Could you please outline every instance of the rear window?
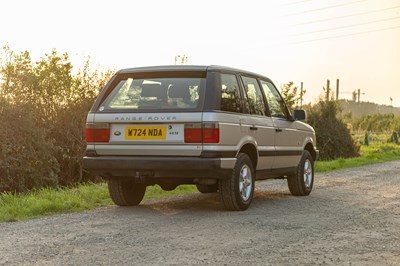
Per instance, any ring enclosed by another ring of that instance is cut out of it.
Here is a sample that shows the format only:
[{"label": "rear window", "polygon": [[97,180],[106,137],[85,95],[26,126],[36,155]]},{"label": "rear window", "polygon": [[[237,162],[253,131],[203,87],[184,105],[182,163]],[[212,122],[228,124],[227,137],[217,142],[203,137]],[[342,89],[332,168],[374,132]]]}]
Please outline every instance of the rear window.
[{"label": "rear window", "polygon": [[161,77],[163,78],[143,78],[139,79],[135,78],[128,78],[119,81],[107,98],[100,107],[100,111],[116,109],[195,109],[199,107],[199,102],[205,82],[204,78],[195,77],[191,78]]}]

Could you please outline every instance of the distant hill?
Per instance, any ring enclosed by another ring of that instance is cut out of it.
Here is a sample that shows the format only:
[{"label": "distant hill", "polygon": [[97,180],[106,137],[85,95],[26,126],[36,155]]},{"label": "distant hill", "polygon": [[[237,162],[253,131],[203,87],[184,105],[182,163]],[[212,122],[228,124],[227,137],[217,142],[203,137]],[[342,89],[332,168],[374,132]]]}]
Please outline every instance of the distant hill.
[{"label": "distant hill", "polygon": [[351,112],[352,114],[352,118],[357,118],[366,115],[379,113],[380,114],[394,114],[395,116],[399,116],[400,114],[400,107],[396,107],[385,105],[380,105],[375,103],[367,102],[357,102],[349,100],[339,100],[340,105],[343,109],[343,113],[347,113]]}]

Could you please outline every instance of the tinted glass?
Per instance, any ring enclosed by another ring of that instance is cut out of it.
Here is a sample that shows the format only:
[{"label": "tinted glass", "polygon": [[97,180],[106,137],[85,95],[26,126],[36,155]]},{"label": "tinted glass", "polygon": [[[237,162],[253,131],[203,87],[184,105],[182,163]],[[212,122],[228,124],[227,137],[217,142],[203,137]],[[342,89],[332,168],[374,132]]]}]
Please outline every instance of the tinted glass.
[{"label": "tinted glass", "polygon": [[265,114],[265,106],[261,90],[256,79],[247,77],[242,77],[242,78],[244,85],[245,93],[246,93],[249,105],[249,110],[251,114],[260,115],[264,116]]},{"label": "tinted glass", "polygon": [[227,74],[221,74],[221,110],[223,111],[234,112],[241,112],[241,99],[239,91],[239,86],[235,75]]},{"label": "tinted glass", "polygon": [[265,81],[261,80],[262,87],[267,100],[270,112],[272,117],[285,118],[287,118],[286,111],[287,113],[286,108],[282,99],[277,90],[272,83]]},{"label": "tinted glass", "polygon": [[201,84],[204,83],[204,79],[200,78],[159,78],[137,79],[130,78],[120,81],[100,108],[103,109],[193,109],[198,107],[200,90]]}]

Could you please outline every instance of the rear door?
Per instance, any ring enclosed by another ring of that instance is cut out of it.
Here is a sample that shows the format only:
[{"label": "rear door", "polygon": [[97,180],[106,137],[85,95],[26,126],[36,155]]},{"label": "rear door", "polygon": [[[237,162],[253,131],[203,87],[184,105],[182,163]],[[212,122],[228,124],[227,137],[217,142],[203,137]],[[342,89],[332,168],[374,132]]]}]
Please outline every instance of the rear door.
[{"label": "rear door", "polygon": [[[203,145],[204,153],[217,151],[221,153],[222,157],[228,157],[232,158],[235,157],[240,146],[244,136],[248,130],[248,128],[243,127],[243,123],[245,115],[243,113],[244,106],[243,105],[243,96],[240,90],[239,82],[235,73],[218,73],[216,76],[217,84],[220,88],[221,94],[216,96],[220,98],[220,112],[205,113],[204,117],[204,121],[218,121],[220,130],[220,141],[218,145]],[[219,91],[216,87],[215,92]]]},{"label": "rear door", "polygon": [[249,116],[248,114],[242,123],[253,133],[255,137],[259,155],[257,170],[268,170],[272,168],[275,151],[275,127],[272,118],[267,116],[266,107],[261,89],[256,78],[247,76],[242,76],[241,79],[242,79]]}]

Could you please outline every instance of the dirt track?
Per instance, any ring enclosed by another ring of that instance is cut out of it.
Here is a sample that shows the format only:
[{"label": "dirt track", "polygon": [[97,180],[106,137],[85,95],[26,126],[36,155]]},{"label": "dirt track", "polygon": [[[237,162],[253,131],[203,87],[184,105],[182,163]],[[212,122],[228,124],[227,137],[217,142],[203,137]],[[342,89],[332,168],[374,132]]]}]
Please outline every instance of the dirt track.
[{"label": "dirt track", "polygon": [[313,264],[346,265],[400,265],[400,161],[386,163],[318,175],[314,189],[310,197],[294,197],[290,195],[285,181],[279,180],[258,182],[254,200],[247,212],[228,212],[223,210],[217,194],[204,195],[197,193],[158,200],[147,200],[139,207],[127,208],[109,207],[81,213],[62,215],[22,222],[0,224],[0,264],[13,265],[184,265],[192,264],[229,265],[305,265]]}]

